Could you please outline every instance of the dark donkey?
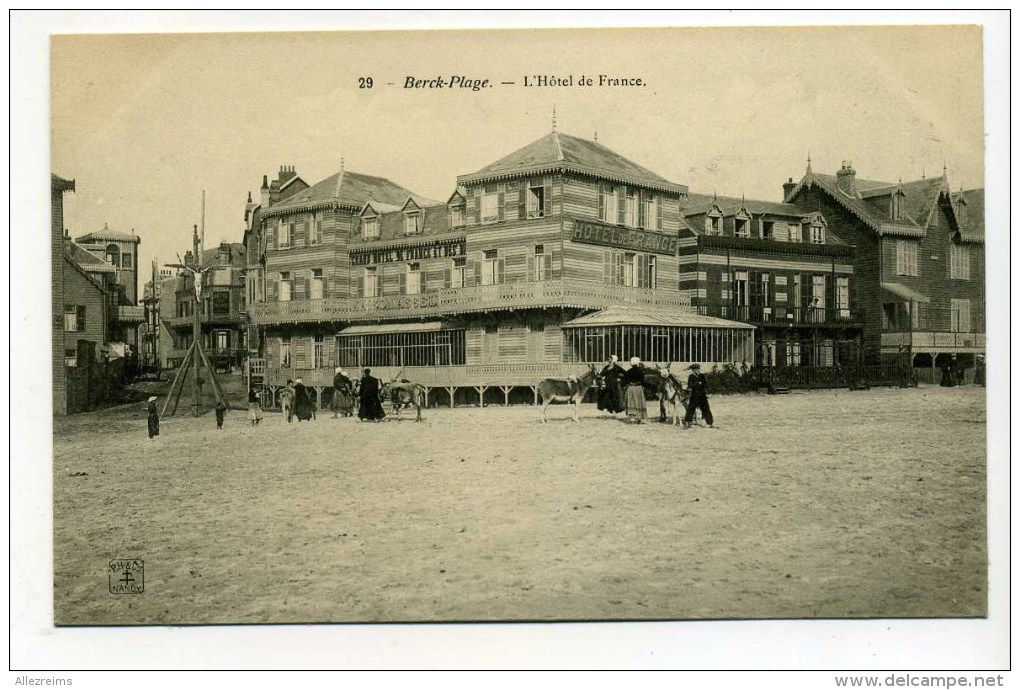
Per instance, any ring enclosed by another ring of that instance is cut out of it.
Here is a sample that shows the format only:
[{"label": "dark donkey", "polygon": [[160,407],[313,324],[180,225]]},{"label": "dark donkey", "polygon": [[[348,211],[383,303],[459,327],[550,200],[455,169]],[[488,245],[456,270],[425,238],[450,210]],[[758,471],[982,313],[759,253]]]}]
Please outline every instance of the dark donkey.
[{"label": "dark donkey", "polygon": [[591,363],[588,370],[581,375],[576,377],[572,376],[564,379],[558,378],[547,378],[540,382],[537,387],[538,396],[542,399],[541,422],[546,423],[545,411],[550,403],[555,402],[574,403],[574,409],[573,421],[578,422],[579,407],[587,392],[596,381],[597,373],[595,366]]}]

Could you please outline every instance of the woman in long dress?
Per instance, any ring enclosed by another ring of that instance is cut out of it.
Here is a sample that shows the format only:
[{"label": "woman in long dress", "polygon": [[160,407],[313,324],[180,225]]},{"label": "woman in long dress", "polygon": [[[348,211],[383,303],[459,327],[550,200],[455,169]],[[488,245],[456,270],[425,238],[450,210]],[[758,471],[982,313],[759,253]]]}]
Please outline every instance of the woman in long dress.
[{"label": "woman in long dress", "polygon": [[640,424],[647,418],[647,409],[644,391],[644,370],[639,357],[632,357],[630,361],[631,367],[623,374],[623,383],[625,387],[625,406],[628,419]]},{"label": "woman in long dress", "polygon": [[613,414],[624,411],[623,396],[620,382],[624,375],[624,371],[618,362],[618,356],[612,355],[600,373],[603,386],[599,392],[597,408]]},{"label": "woman in long dress", "polygon": [[384,418],[385,414],[382,407],[380,399],[380,387],[378,379],[372,377],[370,369],[366,368],[360,381],[359,392],[359,402],[360,402],[358,414],[359,418],[364,421],[378,421]]},{"label": "woman in long dress", "polygon": [[248,416],[251,426],[257,426],[262,417],[261,410],[260,392],[257,384],[253,384],[249,389],[248,398]]}]

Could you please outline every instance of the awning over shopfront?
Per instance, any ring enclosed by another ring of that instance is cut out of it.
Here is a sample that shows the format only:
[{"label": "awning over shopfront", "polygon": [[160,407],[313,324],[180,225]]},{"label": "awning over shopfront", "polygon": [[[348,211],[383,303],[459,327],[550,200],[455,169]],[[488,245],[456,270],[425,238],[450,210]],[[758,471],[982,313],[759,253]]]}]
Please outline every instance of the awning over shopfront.
[{"label": "awning over shopfront", "polygon": [[902,300],[926,303],[930,303],[930,298],[908,287],[898,283],[888,282],[879,283],[883,289]]},{"label": "awning over shopfront", "polygon": [[680,310],[673,310],[612,306],[596,312],[576,318],[563,324],[563,328],[575,328],[605,326],[649,326],[715,328],[727,328],[749,330],[755,330],[753,325]]},{"label": "awning over shopfront", "polygon": [[444,323],[437,321],[429,322],[394,323],[386,324],[364,325],[351,326],[339,332],[338,335],[343,336],[387,334],[433,332],[443,330]]}]

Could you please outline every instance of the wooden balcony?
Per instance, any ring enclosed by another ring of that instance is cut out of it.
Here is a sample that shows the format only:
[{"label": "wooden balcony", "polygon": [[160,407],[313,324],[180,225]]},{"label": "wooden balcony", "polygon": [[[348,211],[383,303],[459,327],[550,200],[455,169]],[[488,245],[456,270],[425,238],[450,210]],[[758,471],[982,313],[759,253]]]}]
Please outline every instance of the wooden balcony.
[{"label": "wooden balcony", "polygon": [[442,289],[414,295],[396,295],[361,298],[336,298],[258,303],[254,305],[255,322],[259,325],[298,323],[376,321],[389,319],[433,317],[463,313],[553,307],[594,308],[618,305],[670,308],[690,308],[690,301],[686,294],[676,291],[632,288],[595,282],[562,279],[536,282],[519,282],[460,288]]},{"label": "wooden balcony", "polygon": [[985,333],[965,332],[929,331],[915,331],[911,332],[882,332],[881,337],[881,346],[883,350],[894,351],[900,346],[911,348],[915,352],[972,352],[977,353],[985,351],[986,342]]},{"label": "wooden balcony", "polygon": [[699,314],[718,317],[761,326],[809,326],[846,327],[862,325],[860,311],[847,309],[829,309],[814,307],[760,306],[701,305],[697,307]]}]

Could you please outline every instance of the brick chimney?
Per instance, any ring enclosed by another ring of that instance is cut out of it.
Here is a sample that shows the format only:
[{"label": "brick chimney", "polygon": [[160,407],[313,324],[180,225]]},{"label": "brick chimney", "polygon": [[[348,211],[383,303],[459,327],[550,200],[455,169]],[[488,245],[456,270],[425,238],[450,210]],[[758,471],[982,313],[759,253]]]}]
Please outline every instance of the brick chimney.
[{"label": "brick chimney", "polygon": [[227,266],[230,264],[231,250],[230,242],[221,241],[218,250],[217,256],[218,264],[222,266]]},{"label": "brick chimney", "polygon": [[268,182],[268,176],[264,174],[261,189],[261,207],[264,212],[269,207],[270,203],[270,188]]},{"label": "brick chimney", "polygon": [[797,185],[791,177],[787,182],[783,184],[783,200],[786,201],[789,197],[790,193],[795,189]]},{"label": "brick chimney", "polygon": [[856,171],[854,170],[850,161],[845,160],[842,162],[841,169],[836,173],[837,180],[837,184],[840,190],[852,197],[856,197],[856,187],[855,183]]},{"label": "brick chimney", "polygon": [[278,178],[281,184],[281,185],[297,175],[293,166],[281,166]]}]

